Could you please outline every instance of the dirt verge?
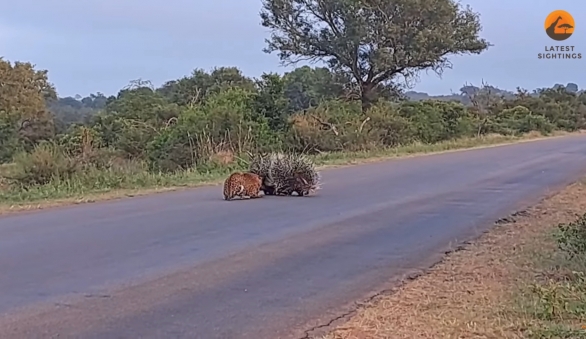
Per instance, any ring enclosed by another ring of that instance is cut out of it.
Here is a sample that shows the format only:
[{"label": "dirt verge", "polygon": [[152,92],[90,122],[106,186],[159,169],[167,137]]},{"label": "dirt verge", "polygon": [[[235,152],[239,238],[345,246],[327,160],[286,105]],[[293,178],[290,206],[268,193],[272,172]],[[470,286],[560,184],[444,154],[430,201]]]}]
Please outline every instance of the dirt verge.
[{"label": "dirt verge", "polygon": [[[551,289],[551,280],[545,284],[543,277],[550,273],[553,266],[558,274],[568,263],[560,263],[557,245],[552,235],[558,224],[570,222],[586,212],[586,184],[578,182],[527,210],[518,212],[496,224],[495,228],[473,243],[458,251],[450,254],[426,274],[402,286],[391,294],[381,295],[357,310],[355,315],[323,338],[332,339],[403,338],[407,339],[426,338],[586,338],[586,332],[582,327],[581,318],[586,318],[586,312],[571,313],[555,310],[558,289]],[[576,288],[566,284],[567,290],[572,292],[559,307],[565,310],[569,302],[586,311],[586,301],[576,300],[577,290],[586,298],[586,283]]]}]

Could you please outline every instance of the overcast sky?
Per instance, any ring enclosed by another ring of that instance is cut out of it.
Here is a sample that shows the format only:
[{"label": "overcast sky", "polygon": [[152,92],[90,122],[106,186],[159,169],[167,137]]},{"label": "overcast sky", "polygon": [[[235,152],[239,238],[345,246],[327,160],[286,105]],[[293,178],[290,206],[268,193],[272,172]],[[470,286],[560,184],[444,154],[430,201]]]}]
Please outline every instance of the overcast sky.
[{"label": "overcast sky", "polygon": [[[58,0],[54,1],[21,0],[4,2],[0,14],[0,55],[8,60],[30,61],[42,69],[48,69],[50,79],[56,86],[60,96],[79,94],[83,96],[100,91],[108,95],[115,94],[132,79],[150,80],[157,86],[166,81],[187,75],[195,68],[210,69],[215,66],[238,66],[246,75],[258,77],[264,71],[284,72],[275,55],[262,53],[266,32],[259,22],[260,0],[217,0],[213,1],[173,0]],[[513,90],[518,86],[530,89],[561,83],[574,82],[586,89],[586,2],[578,0],[565,1],[558,6],[544,0],[463,0],[479,13],[484,27],[482,35],[495,45],[482,55],[453,58],[453,70],[446,71],[442,79],[432,74],[422,76],[415,89],[437,95],[457,91],[466,82],[479,85],[482,79],[495,86]],[[574,16],[576,27],[574,35],[562,44],[574,46],[585,55],[583,60],[538,60],[536,55],[553,42],[544,33],[544,20],[549,12],[558,9],[566,10]]]}]

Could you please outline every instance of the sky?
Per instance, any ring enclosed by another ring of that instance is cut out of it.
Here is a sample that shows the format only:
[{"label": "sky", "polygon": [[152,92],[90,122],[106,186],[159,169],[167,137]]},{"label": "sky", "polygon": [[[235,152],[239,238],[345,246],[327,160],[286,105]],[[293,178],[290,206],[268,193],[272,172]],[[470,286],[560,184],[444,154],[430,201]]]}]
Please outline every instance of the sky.
[{"label": "sky", "polygon": [[[55,85],[60,96],[86,95],[99,92],[112,96],[134,79],[149,80],[156,86],[189,74],[196,68],[208,70],[218,66],[238,66],[246,76],[257,77],[264,72],[284,72],[291,69],[281,67],[276,54],[267,54],[262,51],[268,32],[260,24],[261,0],[217,0],[213,1],[173,0],[62,0],[56,1],[21,0],[4,3],[0,12],[0,57],[10,61],[29,61],[41,69],[49,69],[49,79]],[[436,95],[456,92],[466,83],[479,86],[482,81],[500,88],[513,90],[518,86],[529,89],[573,82],[586,89],[586,1],[570,0],[556,5],[544,0],[462,0],[480,14],[483,27],[481,36],[495,45],[482,54],[450,58],[454,68],[445,71],[441,79],[433,73],[422,75],[414,90]],[[575,33],[566,41],[557,43],[547,37],[544,31],[544,20],[549,12],[561,9],[573,14],[576,25]],[[585,56],[580,60],[539,60],[536,55],[551,45],[572,45]]]}]

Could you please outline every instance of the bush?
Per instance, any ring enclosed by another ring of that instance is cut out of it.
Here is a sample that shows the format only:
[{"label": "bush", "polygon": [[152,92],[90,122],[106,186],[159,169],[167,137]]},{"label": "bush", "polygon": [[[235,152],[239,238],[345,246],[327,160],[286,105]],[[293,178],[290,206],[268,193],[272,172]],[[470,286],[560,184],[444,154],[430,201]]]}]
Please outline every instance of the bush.
[{"label": "bush", "polygon": [[417,141],[425,143],[431,143],[474,135],[476,120],[467,110],[464,105],[453,102],[445,102],[432,100],[419,102],[405,102],[398,104],[382,100],[371,106],[367,112],[363,114],[359,103],[336,100],[329,100],[302,113],[295,113],[290,120],[292,127],[286,141],[295,151],[326,152],[368,150],[383,147],[392,147]]},{"label": "bush", "polygon": [[557,236],[558,247],[563,251],[571,258],[578,256],[583,256],[586,252],[586,213],[575,221],[565,224],[559,224]]},{"label": "bush", "polygon": [[436,143],[441,141],[454,139],[459,137],[472,136],[475,129],[475,119],[467,110],[465,106],[459,103],[433,100],[428,100],[417,102],[405,102],[399,108],[399,115],[407,119],[414,129],[415,133],[414,137],[418,141],[425,143]]},{"label": "bush", "polygon": [[338,100],[329,100],[323,102],[319,105],[304,112],[293,114],[289,120],[291,127],[286,138],[286,143],[293,151],[314,153],[319,152],[330,152],[346,150],[356,150],[365,148],[366,140],[360,137],[361,131],[357,130],[366,117],[362,116],[360,104],[355,102],[345,102]]},{"label": "bush", "polygon": [[409,119],[399,115],[396,105],[389,102],[380,101],[378,104],[370,108],[366,114],[370,119],[364,130],[367,135],[367,139],[371,141],[371,145],[379,147],[394,147],[414,142],[417,138],[417,132],[415,127],[410,123]]},{"label": "bush", "polygon": [[489,125],[487,129],[491,132],[506,135],[512,135],[531,132],[534,131],[540,132],[543,134],[550,134],[556,127],[543,116],[534,114],[527,108],[523,106],[516,106],[509,109],[505,109],[493,119],[489,121]]},{"label": "bush", "polygon": [[[523,90],[513,96],[497,93],[484,104],[473,93],[488,93],[487,88],[463,87],[461,95],[444,96],[441,100],[401,101],[391,95],[393,88],[378,88],[377,100],[365,112],[348,79],[325,68],[303,67],[286,75],[264,74],[256,81],[243,76],[237,68],[219,68],[210,73],[200,70],[185,78],[169,82],[156,90],[148,81],[135,81],[116,96],[106,97],[100,93],[83,99],[61,98],[49,108],[58,110],[53,117],[43,108],[47,103],[38,95],[30,107],[12,107],[25,104],[20,98],[0,108],[0,163],[11,162],[14,154],[18,172],[10,182],[23,187],[74,178],[77,183],[93,186],[92,180],[108,186],[126,185],[142,177],[157,183],[161,176],[181,173],[217,173],[242,167],[247,154],[256,152],[287,151],[307,153],[376,151],[409,144],[429,144],[484,134],[515,135],[536,131],[546,134],[559,129],[572,131],[586,126],[586,93],[559,88],[540,90],[532,95]],[[34,147],[47,138],[53,143]],[[54,135],[54,125],[59,125],[59,135]],[[59,120],[59,116],[68,116],[68,122]],[[104,177],[97,175],[104,170]]]},{"label": "bush", "polygon": [[250,92],[239,89],[229,89],[225,91],[210,95],[205,104],[198,107],[186,109],[180,114],[175,124],[160,130],[158,134],[146,147],[149,162],[153,170],[168,172],[207,165],[221,154],[240,154],[254,150],[270,150],[280,145],[277,135],[269,128],[267,118],[255,114],[253,109],[255,97]]},{"label": "bush", "polygon": [[18,154],[14,157],[14,162],[13,173],[9,179],[15,184],[25,187],[47,184],[53,180],[67,180],[79,169],[78,164],[75,159],[69,156],[58,146],[52,143],[44,143],[36,146],[30,153],[23,152]]}]

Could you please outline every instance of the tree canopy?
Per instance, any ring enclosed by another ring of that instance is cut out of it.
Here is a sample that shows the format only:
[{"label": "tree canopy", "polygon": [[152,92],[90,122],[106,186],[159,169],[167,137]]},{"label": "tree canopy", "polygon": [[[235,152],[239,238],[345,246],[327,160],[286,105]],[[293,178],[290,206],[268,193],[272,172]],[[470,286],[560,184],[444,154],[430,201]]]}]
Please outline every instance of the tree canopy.
[{"label": "tree canopy", "polygon": [[48,81],[47,70],[35,70],[34,65],[28,62],[18,62],[12,63],[0,58],[0,162],[9,158],[10,154],[7,148],[25,148],[30,147],[39,140],[50,138],[54,133],[53,117],[47,109],[47,102],[56,98],[56,92],[54,86]]},{"label": "tree canopy", "polygon": [[262,25],[272,31],[264,52],[277,52],[283,64],[295,64],[301,61],[323,61],[335,72],[342,73],[353,80],[354,89],[360,97],[364,111],[376,98],[377,90],[386,85],[388,90],[398,90],[398,78],[408,81],[413,79],[419,71],[431,69],[439,74],[451,65],[448,59],[449,55],[479,54],[489,47],[490,43],[479,36],[481,29],[479,15],[469,7],[464,7],[452,0],[263,0],[261,15]]},{"label": "tree canopy", "polygon": [[[132,187],[146,178],[158,186],[164,175],[188,170],[203,174],[240,168],[254,152],[288,151],[318,154],[333,152],[379,150],[415,142],[430,143],[488,134],[514,135],[535,131],[547,134],[554,130],[573,131],[586,128],[586,93],[573,83],[532,91],[509,92],[483,83],[481,87],[465,84],[457,94],[431,97],[425,93],[405,92],[405,100],[391,100],[393,80],[379,83],[370,93],[378,100],[365,110],[355,95],[357,81],[339,68],[302,66],[284,74],[266,73],[257,78],[246,77],[237,67],[220,67],[207,71],[197,68],[187,76],[156,87],[148,80],[133,80],[115,95],[107,96],[100,92],[84,97],[79,96],[58,98],[45,70],[37,70],[31,63],[1,61],[0,69],[0,167],[10,171],[9,177],[0,177],[0,195],[4,186],[17,190],[57,180],[66,183],[71,176],[81,176],[85,185]],[[15,166],[1,166],[12,161]]]}]

